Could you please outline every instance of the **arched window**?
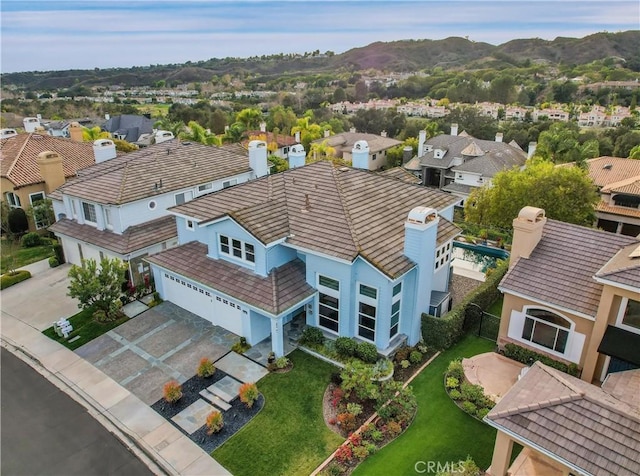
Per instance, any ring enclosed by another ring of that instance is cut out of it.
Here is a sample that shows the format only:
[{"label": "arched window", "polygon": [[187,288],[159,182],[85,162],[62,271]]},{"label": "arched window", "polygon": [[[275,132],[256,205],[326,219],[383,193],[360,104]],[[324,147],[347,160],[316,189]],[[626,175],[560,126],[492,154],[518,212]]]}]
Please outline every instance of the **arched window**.
[{"label": "arched window", "polygon": [[525,321],[523,331],[522,338],[531,342],[559,353],[564,353],[570,331],[572,326],[572,322],[565,318],[548,310],[536,308],[527,308],[525,311]]}]

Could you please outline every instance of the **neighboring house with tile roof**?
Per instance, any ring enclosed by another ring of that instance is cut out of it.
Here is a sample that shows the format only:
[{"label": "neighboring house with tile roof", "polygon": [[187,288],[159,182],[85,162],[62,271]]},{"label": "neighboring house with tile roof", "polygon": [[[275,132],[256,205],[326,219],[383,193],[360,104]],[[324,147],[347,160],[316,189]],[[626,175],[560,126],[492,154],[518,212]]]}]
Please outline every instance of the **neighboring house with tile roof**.
[{"label": "neighboring house with tile roof", "polygon": [[261,124],[261,130],[253,130],[245,132],[245,136],[249,138],[245,141],[243,141],[243,145],[248,146],[248,143],[253,140],[261,140],[267,142],[270,155],[273,155],[280,158],[287,159],[288,157],[289,151],[292,146],[298,143],[293,136],[281,134],[275,134],[272,132],[268,132],[264,129],[265,125]]},{"label": "neighboring house with tile roof", "polygon": [[[17,134],[1,140],[0,145],[1,186],[3,198],[11,208],[22,208],[26,210],[35,202],[48,197],[50,193],[67,180],[75,176],[80,170],[95,164],[95,157],[92,143],[75,142],[71,140],[48,135],[43,131]],[[30,230],[40,229],[43,225],[32,222],[30,217],[29,222]],[[49,157],[39,161],[39,155],[44,153]]]},{"label": "neighboring house with tile roof", "polygon": [[177,231],[174,217],[167,212],[168,208],[191,200],[196,197],[267,174],[266,149],[246,150],[237,144],[218,147],[171,140],[99,163],[79,173],[76,179],[69,181],[53,193],[54,209],[58,221],[49,228],[62,242],[67,262],[80,265],[83,259],[109,257],[116,257],[128,262],[132,279],[137,284],[151,273],[144,257],[177,244]]},{"label": "neighboring house with tile roof", "polygon": [[474,188],[490,184],[493,177],[498,172],[516,167],[523,167],[527,159],[527,154],[519,147],[502,142],[502,134],[498,133],[495,141],[490,141],[477,139],[465,133],[457,134],[458,124],[452,124],[451,135],[441,134],[426,140],[426,131],[420,131],[417,156],[405,163],[403,167],[419,176],[425,186],[434,187],[466,199]]},{"label": "neighboring house with tile roof", "polygon": [[421,313],[441,314],[449,309],[450,299],[445,299],[440,309],[430,307],[432,293],[448,294],[452,241],[461,231],[451,222],[456,199],[451,195],[393,178],[324,161],[320,161],[210,194],[168,210],[176,216],[180,245],[147,258],[153,269],[156,286],[162,297],[245,338],[253,345],[271,338],[271,348],[279,356],[285,352],[287,323],[301,315],[309,326],[318,327],[330,337],[347,336],[375,344],[380,352],[388,354],[404,342],[414,345],[421,337]]},{"label": "neighboring house with tile roof", "polygon": [[513,223],[514,231],[509,269],[499,286],[504,298],[498,341],[499,348],[510,342],[538,352],[565,363],[577,365],[582,370],[581,378],[587,382],[603,381],[609,373],[640,367],[640,257],[640,239],[547,219],[543,210],[525,206]]},{"label": "neighboring house with tile roof", "polygon": [[[610,374],[601,387],[582,381],[536,361],[486,416],[484,421],[497,430],[492,462],[487,474],[491,476],[563,476],[571,474],[589,476],[612,475],[640,475],[640,408],[639,403],[640,369]],[[524,448],[511,464],[513,443],[517,443]]]},{"label": "neighboring house with tile roof", "polygon": [[640,160],[615,157],[603,156],[586,161],[589,176],[598,188],[601,200],[596,206],[597,227],[610,232],[631,236],[640,236]]},{"label": "neighboring house with tile roof", "polygon": [[312,144],[320,144],[325,143],[336,151],[335,157],[343,159],[346,163],[351,162],[354,167],[366,170],[378,170],[387,166],[387,150],[399,145],[403,142],[387,137],[384,132],[380,135],[356,132],[354,128],[351,131],[332,135],[325,135],[325,137],[312,141]]}]

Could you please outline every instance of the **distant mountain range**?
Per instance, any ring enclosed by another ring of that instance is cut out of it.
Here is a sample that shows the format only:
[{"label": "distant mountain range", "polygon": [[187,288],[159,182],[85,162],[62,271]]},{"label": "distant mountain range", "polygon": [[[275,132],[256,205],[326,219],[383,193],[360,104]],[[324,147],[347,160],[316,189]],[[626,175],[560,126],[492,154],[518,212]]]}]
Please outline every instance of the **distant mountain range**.
[{"label": "distant mountain range", "polygon": [[439,66],[445,69],[465,67],[471,69],[508,64],[518,65],[527,60],[534,62],[541,61],[553,64],[583,64],[612,57],[623,58],[629,65],[640,65],[640,29],[616,33],[598,33],[581,38],[569,38],[559,37],[552,41],[537,39],[517,39],[497,46],[454,36],[443,40],[406,40],[390,42],[377,42],[336,55],[296,57],[274,55],[266,57],[213,59],[192,63],[125,68],[10,73],[2,75],[2,82],[6,85],[12,84],[34,90],[70,88],[75,85],[93,86],[121,85],[126,87],[152,85],[161,80],[185,83],[209,81],[215,75],[239,72],[258,73],[268,78],[282,75],[322,73],[341,70],[352,71],[371,69],[400,72],[416,71]]}]

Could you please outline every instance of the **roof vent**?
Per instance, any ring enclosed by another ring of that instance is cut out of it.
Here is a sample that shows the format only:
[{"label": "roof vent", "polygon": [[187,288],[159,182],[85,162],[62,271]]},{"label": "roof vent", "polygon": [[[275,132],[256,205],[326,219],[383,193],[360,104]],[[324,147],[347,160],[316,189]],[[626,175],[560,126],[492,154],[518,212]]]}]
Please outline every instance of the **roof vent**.
[{"label": "roof vent", "polygon": [[603,166],[603,169],[606,170],[611,170],[613,166],[613,164],[607,164]]},{"label": "roof vent", "polygon": [[187,146],[193,144],[189,141],[184,141],[186,142],[182,142],[181,144]]}]

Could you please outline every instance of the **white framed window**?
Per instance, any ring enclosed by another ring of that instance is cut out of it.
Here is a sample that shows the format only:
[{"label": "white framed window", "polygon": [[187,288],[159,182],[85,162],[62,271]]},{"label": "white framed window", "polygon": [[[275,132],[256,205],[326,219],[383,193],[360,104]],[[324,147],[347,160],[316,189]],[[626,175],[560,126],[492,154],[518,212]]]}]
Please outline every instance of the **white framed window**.
[{"label": "white framed window", "polygon": [[198,192],[204,193],[213,189],[213,183],[207,183],[198,186]]},{"label": "white framed window", "polygon": [[193,231],[195,228],[195,224],[193,220],[186,220],[186,228],[189,230]]},{"label": "white framed window", "polygon": [[20,208],[21,204],[19,196],[12,192],[6,192],[5,195],[7,202],[11,208]]},{"label": "white framed window", "polygon": [[640,333],[640,301],[627,298],[622,298],[620,308],[617,319],[617,325],[622,328],[631,332]]},{"label": "white framed window", "polygon": [[83,215],[85,222],[89,222],[95,224],[97,223],[97,216],[96,212],[95,205],[86,202],[82,202]]},{"label": "white framed window", "polygon": [[317,288],[319,292],[319,303],[318,308],[319,326],[332,332],[337,333],[339,329],[339,322],[340,312],[339,308],[340,296],[340,285],[339,281],[325,276],[319,275]]},{"label": "white framed window", "polygon": [[186,192],[182,192],[177,194],[175,194],[175,203],[176,205],[180,205],[185,203],[189,201],[193,198],[193,194],[190,190]]},{"label": "white framed window", "polygon": [[237,184],[237,179],[233,179],[228,181],[223,182],[223,189],[226,188],[228,188]]},{"label": "white framed window", "polygon": [[70,200],[71,205],[72,209],[72,214],[73,218],[77,218],[77,210],[76,201],[74,200]]},{"label": "white framed window", "polygon": [[435,265],[436,270],[442,267],[450,261],[451,253],[451,243],[446,243],[448,244],[443,245],[436,250]]},{"label": "white framed window", "polygon": [[358,282],[358,317],[357,332],[358,336],[370,341],[375,341],[376,326],[377,318],[378,296],[378,290],[375,288]]},{"label": "white framed window", "polygon": [[255,247],[251,244],[234,238],[230,238],[225,235],[219,235],[219,249],[220,253],[241,260],[251,263],[255,263]]},{"label": "white framed window", "polygon": [[[32,206],[38,202],[43,200],[46,198],[44,192],[35,192],[37,193],[33,193],[29,194],[29,199],[30,203]],[[41,220],[38,220],[35,216],[37,214],[34,214],[34,218],[34,222],[36,229],[40,229],[46,226],[46,222]]]},{"label": "white framed window", "polygon": [[399,327],[399,322],[401,305],[402,287],[402,282],[396,284],[393,288],[392,297],[392,303],[390,325],[390,338],[394,337],[398,333]]},{"label": "white framed window", "polygon": [[525,320],[522,335],[522,339],[560,354],[564,354],[572,324],[569,320],[555,313],[548,310],[536,308],[525,308]]},{"label": "white framed window", "polygon": [[109,208],[105,207],[104,206],[103,211],[105,224],[105,228],[109,229],[113,229],[112,221],[111,216],[111,211]]}]

